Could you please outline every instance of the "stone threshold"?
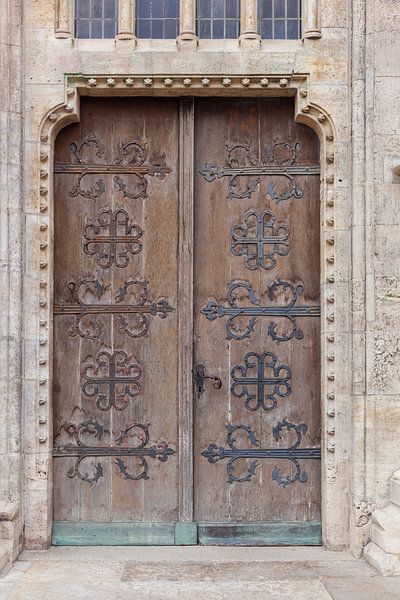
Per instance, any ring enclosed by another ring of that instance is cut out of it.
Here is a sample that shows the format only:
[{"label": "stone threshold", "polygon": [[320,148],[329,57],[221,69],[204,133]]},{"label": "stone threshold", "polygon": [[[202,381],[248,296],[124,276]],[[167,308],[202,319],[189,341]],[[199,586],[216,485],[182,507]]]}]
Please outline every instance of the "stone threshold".
[{"label": "stone threshold", "polygon": [[348,551],[339,552],[329,551],[321,547],[298,546],[294,547],[238,547],[204,546],[104,546],[57,547],[53,546],[48,550],[26,550],[19,556],[19,561],[47,561],[51,560],[60,561],[98,560],[117,561],[167,561],[171,562],[202,561],[206,562],[223,561],[232,562],[245,561],[273,561],[291,562],[304,561],[316,562],[337,561],[356,561]]}]

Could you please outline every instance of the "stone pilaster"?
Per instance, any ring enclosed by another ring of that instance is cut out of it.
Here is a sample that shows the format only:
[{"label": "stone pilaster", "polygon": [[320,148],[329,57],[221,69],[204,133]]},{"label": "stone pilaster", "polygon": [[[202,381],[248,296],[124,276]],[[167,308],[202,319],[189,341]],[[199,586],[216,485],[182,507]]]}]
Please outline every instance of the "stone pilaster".
[{"label": "stone pilaster", "polygon": [[0,226],[0,413],[0,567],[15,559],[21,548],[22,526],[22,459],[21,436],[22,380],[22,330],[21,326],[22,272],[22,166],[22,0],[0,0],[0,68],[2,84],[0,88]]}]

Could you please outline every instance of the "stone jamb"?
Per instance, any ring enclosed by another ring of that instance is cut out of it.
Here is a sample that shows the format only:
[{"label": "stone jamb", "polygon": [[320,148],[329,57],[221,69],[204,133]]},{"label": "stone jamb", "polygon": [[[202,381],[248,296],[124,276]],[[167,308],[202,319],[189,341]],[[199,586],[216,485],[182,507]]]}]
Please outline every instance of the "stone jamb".
[{"label": "stone jamb", "polygon": [[[322,449],[322,505],[323,543],[329,549],[342,549],[348,546],[348,540],[337,532],[348,530],[348,508],[342,500],[344,490],[348,489],[347,471],[338,464],[338,446],[349,443],[338,430],[336,402],[337,391],[336,356],[346,352],[347,335],[336,335],[336,310],[347,312],[346,299],[336,285],[346,277],[337,261],[337,256],[346,252],[346,248],[341,248],[342,238],[335,228],[335,212],[344,208],[338,205],[346,199],[336,188],[337,175],[336,144],[334,126],[328,112],[311,101],[309,89],[309,78],[308,74],[238,75],[193,75],[181,76],[127,75],[66,75],[65,80],[65,101],[44,114],[39,133],[38,147],[40,170],[38,174],[38,213],[37,230],[33,236],[38,242],[38,306],[31,318],[36,320],[38,346],[36,372],[36,391],[33,395],[39,417],[36,427],[36,440],[28,440],[32,452],[26,465],[25,544],[27,548],[45,548],[51,543],[52,509],[52,305],[53,289],[53,152],[55,139],[62,128],[73,122],[79,122],[80,95],[101,96],[203,96],[210,95],[251,97],[262,96],[295,97],[295,120],[312,128],[318,135],[320,142],[321,186],[320,200],[321,212],[321,417]],[[41,494],[29,493],[30,487]],[[339,504],[343,512],[337,510]]]}]

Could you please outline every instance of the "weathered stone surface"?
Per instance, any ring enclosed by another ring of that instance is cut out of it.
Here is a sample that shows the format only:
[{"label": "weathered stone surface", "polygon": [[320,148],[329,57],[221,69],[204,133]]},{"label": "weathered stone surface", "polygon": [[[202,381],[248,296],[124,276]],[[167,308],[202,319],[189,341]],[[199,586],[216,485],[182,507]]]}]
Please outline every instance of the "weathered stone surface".
[{"label": "weathered stone surface", "polygon": [[22,547],[22,533],[23,529],[21,496],[23,475],[22,464],[22,334],[22,277],[23,271],[22,254],[23,236],[22,232],[23,210],[22,205],[23,195],[22,180],[23,174],[22,151],[22,65],[23,61],[22,38],[22,6],[19,0],[12,3],[0,0],[0,70],[2,81],[0,100],[0,144],[2,149],[0,156],[0,180],[1,184],[0,205],[1,238],[0,247],[0,286],[1,290],[0,331],[0,356],[1,366],[0,385],[1,389],[0,406],[2,417],[2,425],[0,429],[0,572],[11,561],[16,559]]},{"label": "weathered stone surface", "polygon": [[351,559],[349,555],[327,552],[320,548],[224,548],[208,547],[172,548],[53,548],[47,552],[25,552],[22,558],[0,583],[0,593],[9,600],[23,600],[27,591],[33,600],[44,597],[52,600],[61,597],[66,599],[90,596],[103,599],[142,597],[147,599],[170,600],[204,597],[220,600],[373,600],[381,596],[388,600],[398,600],[397,582],[380,576],[363,561]]},{"label": "weathered stone surface", "polygon": [[400,471],[398,470],[390,477],[389,498],[389,504],[384,508],[375,510],[372,516],[371,541],[364,550],[364,555],[368,562],[386,576],[400,575],[400,507],[397,503],[399,499],[398,495]]},{"label": "weathered stone surface", "polygon": [[392,554],[387,553],[376,544],[374,542],[370,542],[364,549],[364,556],[367,561],[384,576],[400,576],[400,561],[399,557]]}]

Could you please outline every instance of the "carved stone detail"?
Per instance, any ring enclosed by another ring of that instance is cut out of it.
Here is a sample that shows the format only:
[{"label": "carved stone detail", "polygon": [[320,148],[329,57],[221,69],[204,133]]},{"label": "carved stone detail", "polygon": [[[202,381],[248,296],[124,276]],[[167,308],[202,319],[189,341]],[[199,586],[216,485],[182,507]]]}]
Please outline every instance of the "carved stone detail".
[{"label": "carved stone detail", "polygon": [[370,502],[362,501],[354,506],[355,518],[355,523],[356,527],[362,527],[366,526],[369,522],[374,508],[374,504]]}]

